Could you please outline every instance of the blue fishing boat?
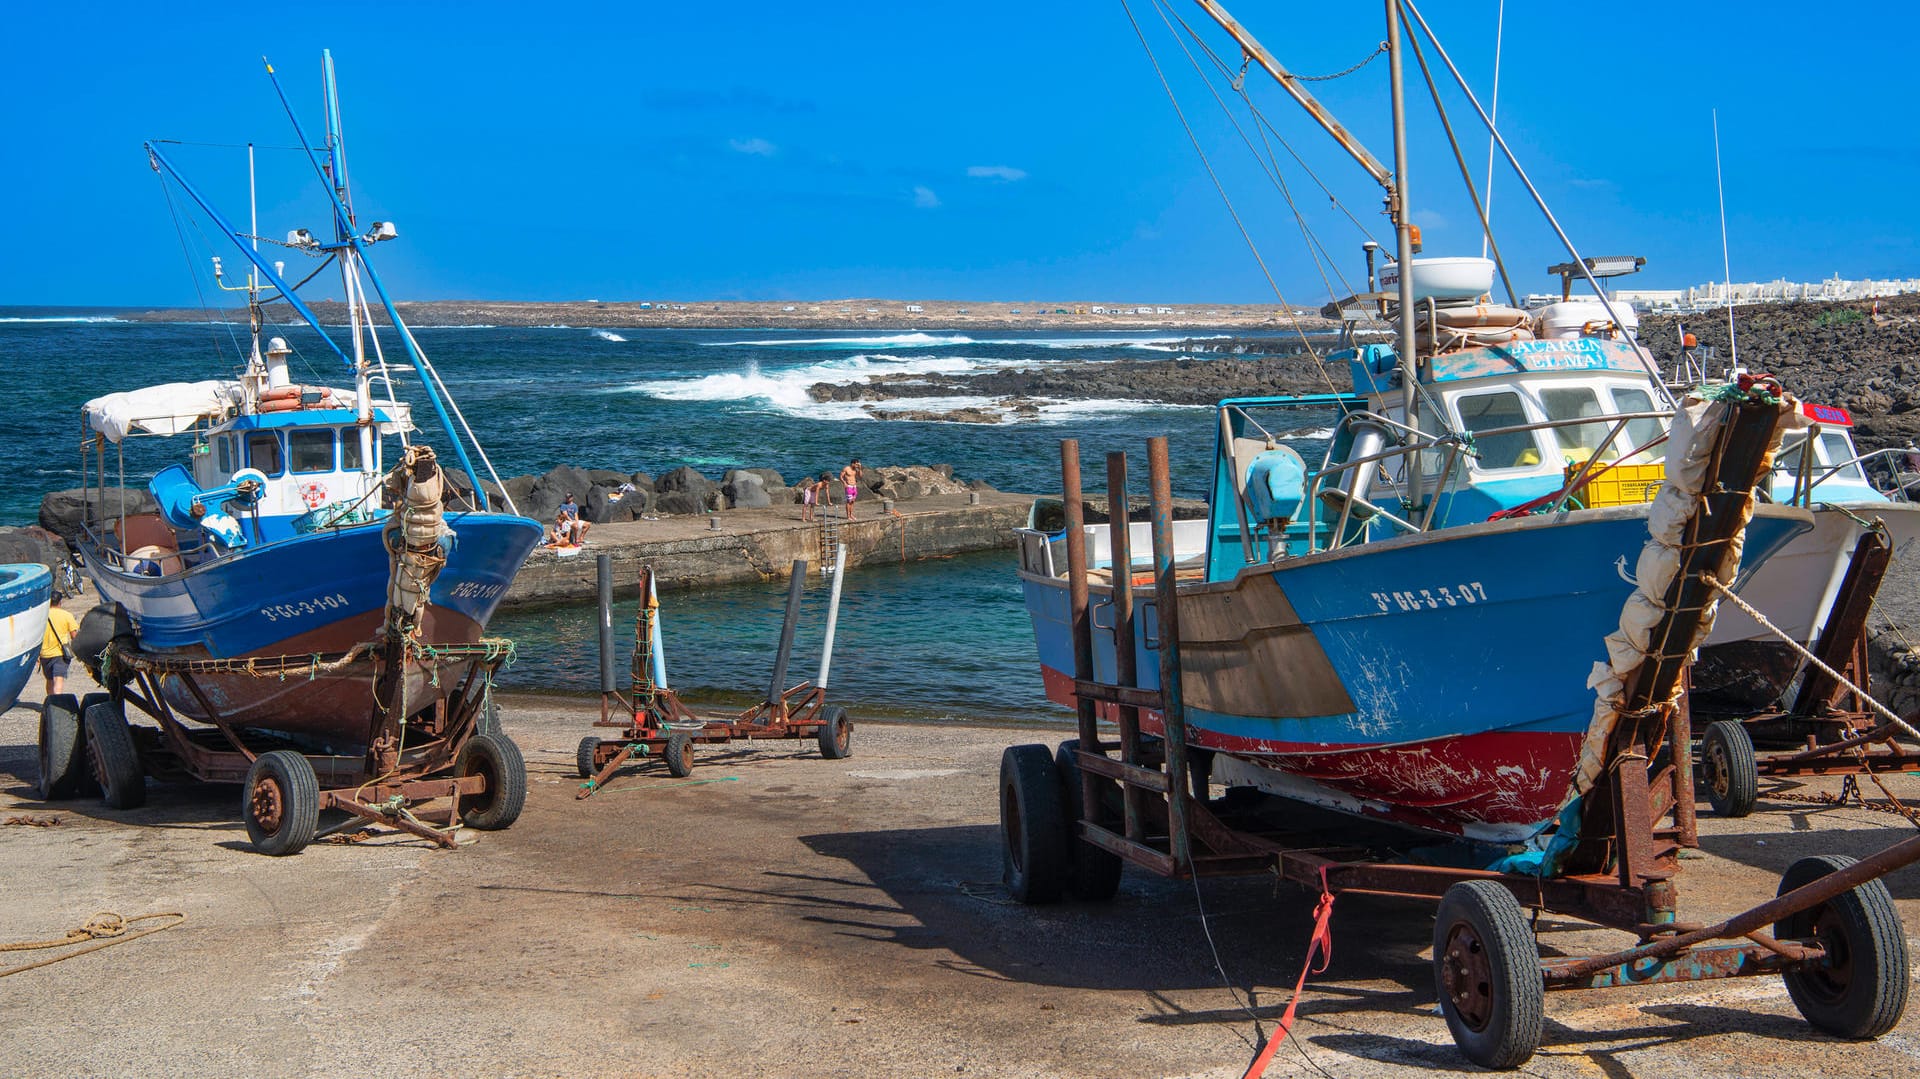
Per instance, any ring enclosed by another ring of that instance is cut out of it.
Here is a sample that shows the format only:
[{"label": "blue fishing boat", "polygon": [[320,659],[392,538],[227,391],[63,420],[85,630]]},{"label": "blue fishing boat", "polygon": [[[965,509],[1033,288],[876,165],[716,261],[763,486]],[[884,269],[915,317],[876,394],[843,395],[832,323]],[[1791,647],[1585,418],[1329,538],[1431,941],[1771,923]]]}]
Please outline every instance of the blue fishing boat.
[{"label": "blue fishing boat", "polygon": [[0,713],[12,707],[31,677],[43,642],[53,590],[53,578],[46,566],[37,563],[0,565]]},{"label": "blue fishing boat", "polygon": [[[466,795],[490,827],[502,827],[518,814],[525,773],[517,750],[495,730],[489,686],[511,644],[485,637],[486,625],[542,532],[536,521],[492,508],[473,456],[492,473],[486,454],[368,261],[369,249],[398,235],[392,222],[362,222],[354,212],[330,54],[323,61],[325,149],[303,151],[325,184],[331,239],[294,228],[282,248],[317,265],[293,284],[261,251],[257,209],[246,232],[235,228],[154,142],[145,146],[152,167],[250,262],[245,287],[253,336],[236,377],[152,386],[107,395],[85,403],[81,465],[87,485],[103,488],[83,522],[78,554],[104,601],[82,626],[83,654],[112,699],[74,703],[85,722],[59,724],[49,761],[90,760],[110,805],[138,804],[150,748],[176,758],[201,779],[246,779],[248,828],[262,849],[287,854],[309,841],[318,810],[330,807],[422,825],[369,802]],[[287,338],[264,333],[269,302],[287,303],[318,336],[320,354],[305,363],[336,361],[351,386],[304,384],[293,379]],[[155,508],[131,512],[103,490],[125,484],[125,442],[138,437],[176,440],[182,461],[161,469],[146,486]],[[387,356],[403,354],[438,422],[438,451],[414,425],[412,409],[395,395]],[[332,266],[346,301],[346,329],[324,325],[298,289]],[[160,738],[128,734],[126,704],[146,710],[160,724]],[[299,147],[314,147],[288,105]],[[424,781],[451,766],[457,779]],[[461,479],[440,464],[447,452]]]},{"label": "blue fishing boat", "polygon": [[[368,248],[398,236],[392,222],[359,223],[353,210],[328,61],[327,151],[318,167],[328,176],[333,239],[323,242],[303,228],[290,233],[288,248],[317,262],[337,263],[351,318],[342,344],[259,250],[257,232],[237,231],[153,142],[145,147],[153,165],[185,192],[253,265],[247,277],[254,341],[238,378],[145,387],[86,402],[82,468],[103,484],[126,438],[163,437],[181,439],[186,463],[163,468],[148,484],[157,512],[112,516],[109,504],[85,522],[79,555],[104,599],[124,609],[143,651],[180,658],[214,659],[343,653],[378,637],[388,606],[399,485],[391,483],[404,461],[434,457],[413,426],[411,409],[394,396],[385,356],[396,343],[414,369],[467,482],[468,504],[446,512],[436,545],[443,560],[422,613],[417,640],[430,648],[475,644],[541,532],[536,521],[490,510],[464,431],[434,369],[394,308],[367,258]],[[172,707],[193,718],[301,734],[350,748],[374,706],[372,682],[357,672],[295,685],[208,669],[196,694],[175,677],[162,683]],[[296,383],[290,374],[291,349],[281,337],[262,339],[261,288],[271,288],[320,335],[321,346],[352,380],[351,388]],[[439,674],[429,663],[415,669],[412,699],[430,706]],[[394,328],[384,348],[374,328],[376,302]]]},{"label": "blue fishing boat", "polygon": [[[1217,4],[1201,4],[1238,41],[1248,66],[1259,63],[1385,191],[1396,244],[1384,265],[1367,243],[1367,290],[1327,305],[1349,330],[1344,348],[1323,358],[1330,380],[1345,375],[1346,392],[1221,401],[1206,519],[1175,530],[1183,619],[1178,650],[1190,748],[1214,754],[1212,777],[1411,827],[1500,844],[1540,837],[1581,790],[1580,757],[1597,728],[1595,685],[1631,597],[1646,585],[1641,553],[1656,519],[1654,493],[1676,482],[1671,461],[1708,405],[1683,410],[1595,276],[1607,270],[1566,245],[1572,261],[1551,271],[1592,286],[1595,295],[1530,311],[1493,300],[1498,257],[1417,258],[1420,241],[1408,215],[1402,91],[1394,85],[1395,168],[1383,166]],[[1135,622],[1136,641],[1116,644],[1102,605],[1114,603],[1110,578],[1136,569],[1102,562],[1101,525],[1080,536],[1023,534],[1021,577],[1050,697],[1076,703],[1065,544],[1088,543],[1093,590],[1096,681],[1116,674],[1115,647],[1134,650],[1142,687],[1157,688],[1158,627],[1151,614]],[[1803,508],[1747,506],[1743,570],[1753,570],[1811,522]],[[1392,343],[1360,343],[1354,325],[1391,329]]]}]

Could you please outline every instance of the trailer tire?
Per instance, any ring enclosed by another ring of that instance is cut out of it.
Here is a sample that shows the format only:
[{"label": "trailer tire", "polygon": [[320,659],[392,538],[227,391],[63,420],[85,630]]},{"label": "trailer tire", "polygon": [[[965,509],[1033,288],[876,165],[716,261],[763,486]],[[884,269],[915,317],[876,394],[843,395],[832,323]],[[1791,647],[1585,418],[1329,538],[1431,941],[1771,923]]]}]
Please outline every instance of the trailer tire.
[{"label": "trailer tire", "polygon": [[851,756],[851,742],[853,725],[844,707],[830,706],[821,711],[821,723],[816,735],[822,758],[830,760],[840,760]]},{"label": "trailer tire", "polygon": [[463,823],[478,830],[504,830],[515,822],[523,810],[527,792],[527,774],[523,755],[511,739],[501,734],[478,734],[468,740],[456,758],[455,775],[462,778],[480,774],[487,780],[486,791],[479,795],[461,797],[461,814]]},{"label": "trailer tire", "polygon": [[[1795,1006],[1814,1027],[1839,1037],[1858,1040],[1874,1039],[1896,1027],[1903,1015],[1911,982],[1910,961],[1904,929],[1884,881],[1876,877],[1809,910],[1790,915],[1774,925],[1774,936],[1781,940],[1815,938],[1827,949],[1828,960],[1822,967],[1785,972],[1784,981]],[[1784,894],[1856,863],[1856,859],[1843,854],[1806,857],[1794,863],[1782,878],[1778,894]]]},{"label": "trailer tire", "polygon": [[1118,891],[1124,862],[1117,854],[1079,838],[1075,824],[1082,815],[1082,784],[1091,782],[1098,791],[1103,814],[1111,812],[1121,797],[1120,785],[1109,777],[1085,777],[1077,759],[1079,739],[1069,739],[1060,744],[1055,755],[1055,765],[1061,780],[1067,822],[1068,864],[1067,890],[1076,898],[1089,901],[1111,900]]},{"label": "trailer tire", "polygon": [[145,772],[122,706],[104,695],[89,695],[90,702],[83,713],[93,777],[99,784],[101,801],[108,807],[121,810],[137,808],[146,802]]},{"label": "trailer tire", "polygon": [[242,811],[249,838],[256,850],[271,857],[297,854],[313,840],[318,826],[319,796],[317,777],[310,762],[301,753],[282,749],[262,754],[253,762],[246,779]]},{"label": "trailer tire", "polygon": [[1527,1062],[1541,1041],[1544,1012],[1544,986],[1537,943],[1515,898],[1503,885],[1485,879],[1456,882],[1445,893],[1437,911],[1433,941],[1433,966],[1441,1010],[1457,1047],[1469,1061],[1489,1069],[1510,1070]]},{"label": "trailer tire", "polygon": [[670,775],[676,778],[687,778],[694,768],[694,744],[691,737],[685,734],[673,734],[668,737],[663,750],[663,757]]},{"label": "trailer tire", "polygon": [[42,801],[52,801],[71,798],[81,793],[82,777],[89,774],[82,714],[74,695],[56,694],[46,698],[42,707],[38,735],[39,781],[37,792]]},{"label": "trailer tire", "polygon": [[1702,737],[1700,771],[1710,805],[1717,816],[1733,819],[1744,818],[1753,811],[1758,797],[1758,773],[1753,744],[1744,726],[1737,721],[1721,720],[1708,725]]},{"label": "trailer tire", "polygon": [[599,770],[596,762],[597,751],[602,742],[598,737],[590,735],[583,738],[577,749],[576,758],[576,766],[581,779],[591,779]]},{"label": "trailer tire", "polygon": [[1060,901],[1069,876],[1069,820],[1060,778],[1051,754],[1043,744],[1009,746],[1003,753],[999,778],[1004,881],[1013,899],[1033,906]]}]

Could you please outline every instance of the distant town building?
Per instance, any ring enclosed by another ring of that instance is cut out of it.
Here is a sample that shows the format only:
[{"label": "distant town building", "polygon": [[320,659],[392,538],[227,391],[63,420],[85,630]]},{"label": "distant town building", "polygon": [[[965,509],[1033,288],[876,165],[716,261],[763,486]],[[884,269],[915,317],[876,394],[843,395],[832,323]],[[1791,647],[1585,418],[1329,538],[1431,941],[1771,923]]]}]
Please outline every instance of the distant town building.
[{"label": "distant town building", "polygon": [[908,304],[905,308],[906,312],[911,313],[922,313],[924,309],[923,305],[917,304]]},{"label": "distant town building", "polygon": [[1810,283],[1791,282],[1783,279],[1766,282],[1733,283],[1711,282],[1685,289],[1615,289],[1611,296],[1645,312],[1687,312],[1726,306],[1730,302],[1735,305],[1787,302],[1838,302],[1920,293],[1920,278],[1847,280],[1836,274],[1828,279]]}]

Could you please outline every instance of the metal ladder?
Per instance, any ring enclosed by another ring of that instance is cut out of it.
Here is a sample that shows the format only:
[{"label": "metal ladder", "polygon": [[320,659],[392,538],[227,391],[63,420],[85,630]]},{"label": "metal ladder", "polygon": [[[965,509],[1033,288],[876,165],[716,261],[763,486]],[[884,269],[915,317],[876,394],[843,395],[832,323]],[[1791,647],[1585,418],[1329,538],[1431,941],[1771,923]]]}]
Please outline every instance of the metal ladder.
[{"label": "metal ladder", "polygon": [[823,575],[833,574],[841,544],[842,508],[830,505],[819,505],[818,510],[820,562],[820,570]]}]

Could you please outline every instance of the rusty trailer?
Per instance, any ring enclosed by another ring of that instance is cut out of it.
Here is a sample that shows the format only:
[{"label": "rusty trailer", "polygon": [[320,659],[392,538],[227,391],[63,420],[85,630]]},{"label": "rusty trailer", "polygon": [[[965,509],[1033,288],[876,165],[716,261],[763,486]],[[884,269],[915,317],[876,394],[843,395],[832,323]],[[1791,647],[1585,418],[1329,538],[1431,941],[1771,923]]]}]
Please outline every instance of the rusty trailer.
[{"label": "rusty trailer", "polygon": [[[1824,802],[1864,801],[1857,778],[1864,775],[1881,788],[1887,808],[1913,819],[1909,810],[1880,782],[1879,775],[1920,768],[1920,751],[1900,740],[1903,725],[1880,714],[1870,704],[1871,683],[1868,623],[1876,595],[1893,558],[1893,545],[1883,525],[1866,529],[1857,540],[1828,617],[1805,663],[1790,706],[1753,714],[1717,715],[1699,707],[1700,731],[1698,770],[1706,798],[1717,815],[1734,818],[1749,816],[1761,796]],[[1838,798],[1800,794],[1790,789],[1792,779],[1834,775],[1848,777]],[[1782,780],[1762,793],[1761,779]],[[1908,728],[1920,717],[1907,716]]]},{"label": "rusty trailer", "polygon": [[[526,797],[526,765],[516,745],[501,732],[492,693],[493,675],[514,654],[511,641],[487,638],[470,645],[425,646],[404,638],[356,647],[342,654],[218,659],[180,657],[144,652],[126,626],[95,656],[82,656],[105,692],[50,697],[43,710],[40,733],[41,796],[50,799],[96,793],[110,808],[129,809],[145,804],[147,777],[243,785],[242,817],[254,848],[269,855],[291,855],[334,833],[369,824],[384,825],[452,849],[459,824],[483,831],[508,828],[519,817]],[[299,682],[358,675],[374,683],[376,702],[362,731],[341,731],[338,749],[315,739],[238,724],[227,718],[203,680],[209,675]],[[204,719],[191,721],[169,702],[168,686],[197,703]],[[129,723],[129,709],[146,714],[155,726]],[[433,687],[431,695],[408,696],[413,681]],[[415,710],[405,704],[432,697]]]},{"label": "rusty trailer", "polygon": [[[1677,885],[1681,852],[1697,846],[1692,756],[1670,750],[1693,742],[1685,696],[1673,692],[1687,665],[1687,649],[1649,659],[1628,691],[1640,707],[1609,738],[1604,772],[1581,805],[1576,844],[1557,873],[1540,874],[1445,867],[1415,853],[1436,839],[1236,786],[1214,795],[1212,751],[1190,744],[1180,685],[1181,612],[1173,552],[1171,495],[1165,439],[1150,442],[1152,591],[1139,606],[1156,609],[1161,689],[1140,689],[1129,648],[1116,648],[1114,683],[1095,682],[1087,555],[1081,543],[1067,543],[1078,737],[1052,749],[1038,745],[1011,746],[1003,756],[1000,783],[1001,826],[1008,888],[1023,903],[1113,898],[1124,864],[1172,878],[1272,873],[1321,895],[1323,920],[1335,896],[1348,893],[1438,901],[1432,964],[1443,1016],[1462,1054],[1480,1065],[1511,1069],[1528,1060],[1542,1039],[1546,991],[1779,974],[1804,1017],[1821,1030],[1846,1038],[1875,1038],[1898,1023],[1910,985],[1906,938],[1881,875],[1920,860],[1920,835],[1859,862],[1839,855],[1804,859],[1785,873],[1775,898],[1713,923],[1682,920]],[[1628,934],[1632,942],[1600,955],[1543,955],[1525,911],[1549,912]],[[1126,455],[1107,456],[1113,564],[1128,565]],[[1710,491],[1696,553],[1724,543],[1738,489]],[[1116,573],[1102,611],[1120,640],[1129,640],[1137,610],[1128,573]],[[1061,443],[1068,536],[1080,536],[1084,519],[1078,445]],[[1696,562],[1675,579],[1672,609],[1698,611],[1711,597]]]},{"label": "rusty trailer", "polygon": [[836,760],[851,756],[853,723],[845,708],[828,703],[827,692],[846,554],[841,546],[833,577],[820,665],[816,679],[785,686],[805,585],[807,562],[802,559],[792,563],[789,590],[778,648],[766,696],[746,711],[726,718],[704,718],[691,710],[667,684],[660,630],[657,588],[651,566],[641,569],[634,647],[630,657],[629,688],[624,694],[614,686],[612,628],[612,576],[609,555],[598,559],[600,648],[601,716],[593,725],[618,731],[616,737],[585,736],[578,746],[576,764],[581,783],[576,799],[585,799],[602,789],[621,769],[638,759],[660,758],[673,778],[688,778],[695,765],[695,746],[768,739],[815,739],[823,759]]}]

